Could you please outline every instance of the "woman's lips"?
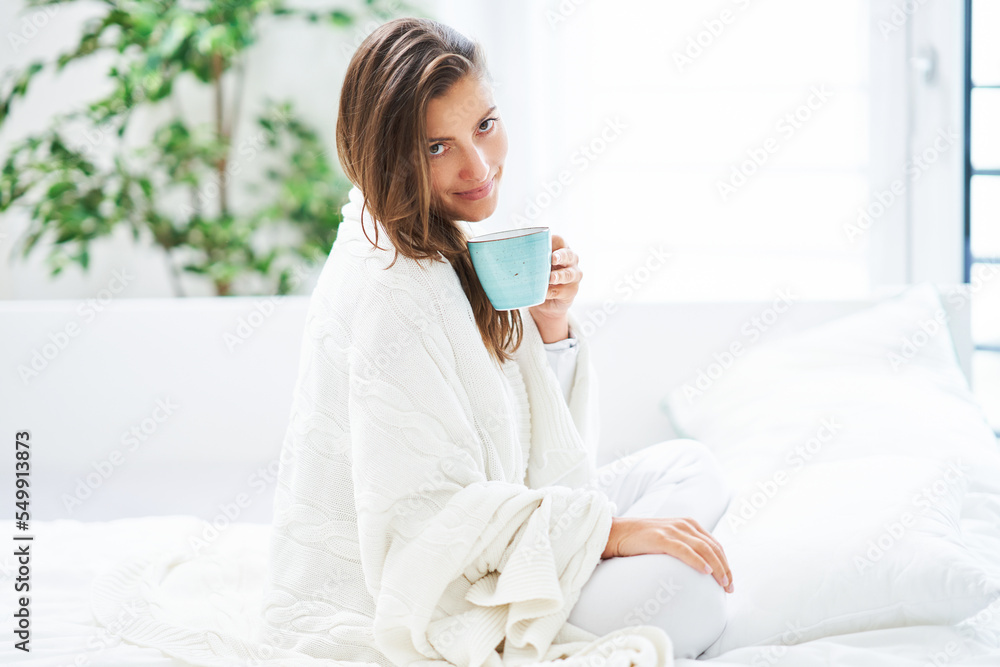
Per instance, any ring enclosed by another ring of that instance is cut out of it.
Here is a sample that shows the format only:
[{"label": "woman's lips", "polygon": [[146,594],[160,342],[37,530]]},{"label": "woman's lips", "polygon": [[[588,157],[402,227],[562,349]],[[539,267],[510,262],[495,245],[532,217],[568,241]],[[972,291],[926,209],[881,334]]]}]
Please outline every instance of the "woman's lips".
[{"label": "woman's lips", "polygon": [[495,175],[486,185],[478,189],[462,193],[456,193],[456,196],[470,200],[478,200],[487,196],[491,193],[495,179]]}]

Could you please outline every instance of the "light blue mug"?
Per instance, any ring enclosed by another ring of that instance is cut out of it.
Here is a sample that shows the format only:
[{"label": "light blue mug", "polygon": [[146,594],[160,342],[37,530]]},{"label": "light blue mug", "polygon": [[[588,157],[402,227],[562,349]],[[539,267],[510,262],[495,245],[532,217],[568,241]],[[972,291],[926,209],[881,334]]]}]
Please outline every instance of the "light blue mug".
[{"label": "light blue mug", "polygon": [[496,310],[510,310],[538,305],[546,301],[551,269],[551,235],[549,227],[531,227],[501,231],[468,239],[467,244],[475,271],[491,303]]}]

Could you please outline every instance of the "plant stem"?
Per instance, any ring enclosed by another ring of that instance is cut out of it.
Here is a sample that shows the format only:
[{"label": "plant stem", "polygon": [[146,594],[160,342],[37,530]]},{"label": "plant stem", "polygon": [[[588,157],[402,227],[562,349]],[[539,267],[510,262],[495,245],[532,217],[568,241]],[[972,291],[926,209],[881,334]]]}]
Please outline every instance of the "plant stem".
[{"label": "plant stem", "polygon": [[168,250],[165,249],[164,257],[168,267],[168,271],[174,291],[174,297],[185,297],[180,280],[180,276]]},{"label": "plant stem", "polygon": [[[190,185],[191,204],[195,218],[200,218],[202,214],[197,189],[195,185]],[[187,221],[190,223],[191,218]]]},{"label": "plant stem", "polygon": [[[224,127],[223,120],[224,103],[222,83],[223,61],[221,54],[217,52],[213,54],[213,83],[215,91],[215,109],[217,137],[221,140],[228,140],[227,131]],[[220,215],[224,217],[228,215],[228,209],[225,173],[227,159],[225,155],[218,160],[217,165],[220,199]]]},{"label": "plant stem", "polygon": [[237,67],[238,71],[237,80],[237,90],[233,107],[229,121],[227,131],[227,138],[231,146],[235,134],[234,130],[238,123],[244,95],[245,81],[245,61],[246,55],[239,62]]}]

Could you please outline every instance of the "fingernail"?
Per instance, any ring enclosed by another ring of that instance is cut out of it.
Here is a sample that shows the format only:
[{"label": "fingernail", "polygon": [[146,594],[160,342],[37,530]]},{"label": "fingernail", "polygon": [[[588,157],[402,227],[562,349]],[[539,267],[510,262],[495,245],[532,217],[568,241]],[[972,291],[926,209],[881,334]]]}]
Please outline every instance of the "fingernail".
[{"label": "fingernail", "polygon": [[727,575],[723,577],[722,582],[722,586],[725,588],[729,586],[729,580]]},{"label": "fingernail", "polygon": [[711,574],[712,570],[712,567],[709,565],[707,563],[703,571],[707,574]]},{"label": "fingernail", "polygon": [[732,593],[734,592],[734,584],[731,584],[726,588],[727,592]]}]

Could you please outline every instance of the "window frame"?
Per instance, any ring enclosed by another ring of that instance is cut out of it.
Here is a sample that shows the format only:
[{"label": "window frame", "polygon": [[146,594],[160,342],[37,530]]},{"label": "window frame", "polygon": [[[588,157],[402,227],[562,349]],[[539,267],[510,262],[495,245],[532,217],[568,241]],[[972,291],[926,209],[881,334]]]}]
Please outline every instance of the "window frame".
[{"label": "window frame", "polygon": [[[976,85],[972,79],[972,42],[973,0],[964,0],[964,33],[963,48],[964,52],[963,99],[964,112],[963,117],[964,160],[963,177],[963,243],[964,247],[963,282],[967,284],[971,282],[973,264],[979,263],[1000,264],[1000,257],[977,257],[972,254],[971,237],[972,226],[971,215],[971,188],[973,176],[993,176],[1000,177],[1000,168],[977,169],[973,166],[971,158],[971,138],[972,130],[971,121],[972,93],[975,88],[990,89],[1000,89],[1000,84]],[[1000,344],[992,345],[978,342],[973,338],[973,359],[977,353],[987,353],[1000,354]],[[1000,437],[1000,430],[994,429],[995,436]]]}]

